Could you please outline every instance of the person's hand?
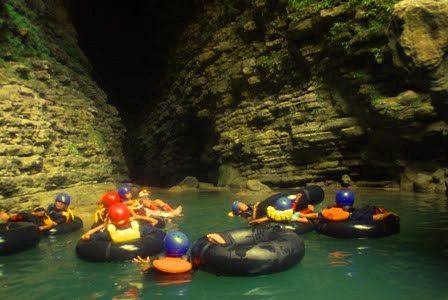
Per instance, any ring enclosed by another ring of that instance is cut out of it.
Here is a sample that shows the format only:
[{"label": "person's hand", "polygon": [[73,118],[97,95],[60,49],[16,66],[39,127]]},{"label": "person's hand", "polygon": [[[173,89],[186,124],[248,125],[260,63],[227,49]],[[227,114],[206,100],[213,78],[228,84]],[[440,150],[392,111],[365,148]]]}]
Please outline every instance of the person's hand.
[{"label": "person's hand", "polygon": [[260,202],[259,201],[255,203],[254,208],[255,209],[259,206]]},{"label": "person's hand", "polygon": [[86,233],[81,236],[81,240],[90,240],[91,235],[88,233]]},{"label": "person's hand", "polygon": [[142,272],[144,272],[150,269],[150,258],[148,257],[145,259],[139,256],[137,256],[137,257],[133,259],[133,263],[137,264]]},{"label": "person's hand", "polygon": [[210,233],[212,234],[208,234],[207,237],[210,242],[216,244],[226,244],[225,240],[218,234],[216,233]]},{"label": "person's hand", "polygon": [[302,193],[298,193],[296,196],[295,200],[293,201],[297,203],[301,200],[302,196]]}]

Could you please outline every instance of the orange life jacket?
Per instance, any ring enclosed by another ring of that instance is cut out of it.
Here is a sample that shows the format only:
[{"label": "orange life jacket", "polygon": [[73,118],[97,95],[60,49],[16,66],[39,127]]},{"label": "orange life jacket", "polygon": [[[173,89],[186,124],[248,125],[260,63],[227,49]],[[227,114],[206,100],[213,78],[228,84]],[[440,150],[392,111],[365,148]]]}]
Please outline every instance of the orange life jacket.
[{"label": "orange life jacket", "polygon": [[164,258],[155,260],[153,263],[154,268],[159,271],[165,273],[169,273],[173,274],[178,273],[184,273],[189,271],[192,269],[192,265],[190,262],[179,257],[166,257]]},{"label": "orange life jacket", "polygon": [[342,208],[338,207],[332,207],[330,208],[324,209],[322,212],[323,217],[329,220],[334,221],[342,221],[346,220],[350,217],[350,213],[346,211]]}]

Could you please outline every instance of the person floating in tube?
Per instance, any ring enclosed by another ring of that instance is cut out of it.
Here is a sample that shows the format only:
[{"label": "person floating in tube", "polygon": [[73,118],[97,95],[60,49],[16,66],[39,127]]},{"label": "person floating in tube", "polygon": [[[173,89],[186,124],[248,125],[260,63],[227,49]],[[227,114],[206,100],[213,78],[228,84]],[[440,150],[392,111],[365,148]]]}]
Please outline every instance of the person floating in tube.
[{"label": "person floating in tube", "polygon": [[139,266],[142,273],[150,273],[151,270],[156,271],[152,274],[159,284],[176,284],[188,282],[191,280],[191,276],[192,264],[186,256],[190,245],[188,237],[183,233],[179,231],[172,231],[167,233],[163,241],[163,247],[165,252],[165,256],[158,257],[156,260],[151,261],[149,257],[145,258],[138,256],[132,261]]},{"label": "person floating in tube", "polygon": [[108,215],[108,211],[111,206],[117,203],[121,203],[121,198],[119,194],[115,192],[111,191],[112,192],[107,192],[103,194],[100,200],[100,204],[94,214],[94,223],[91,228],[94,228],[103,224],[107,221]]},{"label": "person floating in tube", "polygon": [[139,193],[139,203],[144,207],[147,216],[167,218],[182,216],[182,206],[178,206],[177,208],[173,209],[170,205],[159,199],[151,199],[151,190],[147,187],[142,187]]},{"label": "person floating in tube", "polygon": [[352,220],[369,222],[376,221],[384,219],[393,213],[385,209],[367,205],[361,208],[357,209],[353,207],[355,199],[353,191],[347,188],[337,190],[335,199],[337,203],[323,210],[319,215],[319,217],[324,218],[328,220],[335,221],[344,221],[350,219]]},{"label": "person floating in tube", "polygon": [[[116,203],[109,207],[108,212],[108,217],[106,222],[90,230],[80,238],[84,240],[110,241],[118,243],[133,241],[149,234],[155,230],[154,226],[159,222],[155,219],[150,217],[136,216],[133,217],[130,209],[124,203]],[[138,222],[139,219],[143,219],[148,222],[140,223]]]},{"label": "person floating in tube", "polygon": [[73,222],[75,218],[73,211],[69,207],[71,201],[71,197],[65,193],[59,193],[55,198],[54,203],[50,204],[46,210],[41,207],[35,209],[31,212],[22,212],[15,214],[10,215],[4,212],[0,212],[0,220],[8,222],[30,222],[35,224],[39,227],[40,231],[44,232],[49,230],[55,227],[60,224],[63,224]]},{"label": "person floating in tube", "polygon": [[294,221],[302,223],[308,223],[310,219],[317,218],[318,214],[314,212],[314,206],[310,204],[305,204],[301,201],[302,197],[302,193],[298,193],[297,195],[293,195],[281,197],[276,201],[275,206],[269,206],[267,209],[267,216],[249,221],[249,224],[259,224],[270,221],[281,222],[285,222]]},{"label": "person floating in tube", "polygon": [[253,205],[244,203],[245,202],[237,201],[232,202],[231,210],[232,211],[227,214],[232,217],[237,216],[250,220],[256,218],[257,208],[260,202],[257,202],[257,203]]}]

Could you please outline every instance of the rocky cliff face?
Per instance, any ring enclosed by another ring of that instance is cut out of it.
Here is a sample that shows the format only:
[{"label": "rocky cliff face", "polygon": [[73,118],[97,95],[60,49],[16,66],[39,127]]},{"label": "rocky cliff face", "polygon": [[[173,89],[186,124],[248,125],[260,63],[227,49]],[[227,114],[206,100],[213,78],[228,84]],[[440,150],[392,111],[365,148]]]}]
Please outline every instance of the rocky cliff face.
[{"label": "rocky cliff face", "polygon": [[140,137],[148,176],[155,175],[167,181],[175,181],[186,175],[194,175],[213,181],[217,175],[204,170],[217,170],[219,166],[227,165],[239,170],[239,176],[279,186],[287,186],[338,179],[343,174],[349,174],[357,183],[369,182],[375,185],[397,187],[399,183],[405,189],[442,192],[446,190],[447,142],[447,85],[446,66],[448,1],[402,1],[395,5],[394,0],[317,1],[247,0],[243,1],[201,1],[202,10],[194,21],[186,28],[164,96],[141,129]]},{"label": "rocky cliff face", "polygon": [[127,175],[121,147],[121,140],[124,130],[115,108],[106,103],[106,94],[91,80],[89,63],[77,45],[76,34],[68,17],[65,1],[0,1],[0,191],[0,198],[28,194],[83,183],[99,182]]}]

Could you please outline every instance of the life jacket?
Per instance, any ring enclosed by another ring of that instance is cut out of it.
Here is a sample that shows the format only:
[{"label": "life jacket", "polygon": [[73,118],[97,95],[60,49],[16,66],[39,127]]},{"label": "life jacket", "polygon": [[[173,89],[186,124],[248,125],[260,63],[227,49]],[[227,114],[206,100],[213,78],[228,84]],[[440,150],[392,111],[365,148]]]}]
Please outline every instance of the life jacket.
[{"label": "life jacket", "polygon": [[189,271],[192,269],[193,265],[188,261],[179,257],[163,257],[165,258],[155,260],[153,263],[154,268],[159,271],[165,273],[169,273],[173,274],[180,273],[184,273]]},{"label": "life jacket", "polygon": [[284,211],[277,210],[272,206],[268,206],[267,211],[267,216],[272,220],[278,222],[286,222],[291,220],[293,216],[293,209],[283,210]]},{"label": "life jacket", "polygon": [[46,212],[42,218],[43,225],[53,225],[54,222],[53,221],[47,213]]},{"label": "life jacket", "polygon": [[52,220],[54,222],[59,223],[57,224],[67,223],[71,222],[75,220],[75,216],[73,212],[70,208],[66,208],[65,210],[57,210],[53,204],[50,204],[46,212]]},{"label": "life jacket", "polygon": [[102,205],[95,211],[94,216],[94,220],[95,224],[103,223],[106,221],[107,217],[107,209],[103,206]]},{"label": "life jacket", "polygon": [[110,236],[112,241],[116,243],[119,243],[132,241],[140,238],[141,236],[139,228],[140,228],[139,223],[135,220],[130,222],[130,226],[128,228],[124,229],[118,229],[115,225],[111,224],[107,224],[107,230]]},{"label": "life jacket", "polygon": [[73,211],[71,209],[67,208],[66,210],[61,212],[61,213],[66,219],[66,223],[67,223],[71,222],[75,220],[75,216]]},{"label": "life jacket", "polygon": [[350,213],[346,211],[342,208],[338,207],[332,207],[330,208],[324,209],[322,212],[322,216],[327,219],[333,221],[343,221],[349,219],[350,215]]}]

